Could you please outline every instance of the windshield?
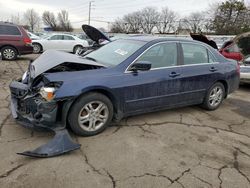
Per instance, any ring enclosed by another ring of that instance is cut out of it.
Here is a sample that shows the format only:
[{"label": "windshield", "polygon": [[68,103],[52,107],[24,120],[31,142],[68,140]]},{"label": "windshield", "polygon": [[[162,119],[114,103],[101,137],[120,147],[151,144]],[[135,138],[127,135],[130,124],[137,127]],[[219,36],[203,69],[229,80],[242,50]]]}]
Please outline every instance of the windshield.
[{"label": "windshield", "polygon": [[122,40],[118,40],[107,44],[99,49],[90,53],[91,54],[86,55],[85,58],[91,59],[96,61],[104,65],[109,66],[115,66],[121,63],[135,52],[146,43],[142,41]]}]

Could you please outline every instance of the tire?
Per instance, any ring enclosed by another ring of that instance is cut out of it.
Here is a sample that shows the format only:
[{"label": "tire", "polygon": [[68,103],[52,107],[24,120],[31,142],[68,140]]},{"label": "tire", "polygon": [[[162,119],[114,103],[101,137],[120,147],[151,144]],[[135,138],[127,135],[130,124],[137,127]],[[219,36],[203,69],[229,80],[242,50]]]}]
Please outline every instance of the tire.
[{"label": "tire", "polygon": [[[71,108],[69,114],[68,118],[69,124],[73,132],[81,136],[91,136],[96,135],[100,133],[105,130],[105,128],[109,125],[112,120],[113,116],[113,106],[111,102],[108,97],[99,93],[93,92],[84,95],[75,101],[75,102]],[[99,112],[98,108],[100,108]]]},{"label": "tire", "polygon": [[225,88],[223,84],[219,82],[217,82],[211,87],[210,88],[207,93],[203,103],[202,106],[204,108],[207,110],[211,110],[209,111],[215,110],[220,106],[223,101],[223,100],[225,97]]},{"label": "tire", "polygon": [[42,48],[41,44],[38,43],[34,43],[32,44],[33,48],[33,53],[38,54],[42,52]]},{"label": "tire", "polygon": [[83,49],[83,46],[79,45],[75,46],[73,49],[73,53],[76,54],[79,50]]},{"label": "tire", "polygon": [[4,60],[16,60],[17,58],[18,53],[16,49],[10,46],[5,46],[7,47],[3,47],[1,50],[2,58]]}]

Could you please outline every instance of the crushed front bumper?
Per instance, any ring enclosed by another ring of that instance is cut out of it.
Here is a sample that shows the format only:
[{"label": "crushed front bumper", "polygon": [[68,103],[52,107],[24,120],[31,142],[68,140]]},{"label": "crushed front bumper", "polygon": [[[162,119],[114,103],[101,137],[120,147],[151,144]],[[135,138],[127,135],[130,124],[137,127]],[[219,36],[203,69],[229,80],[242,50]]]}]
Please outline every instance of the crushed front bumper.
[{"label": "crushed front bumper", "polygon": [[[10,84],[11,96],[11,112],[14,119],[20,124],[25,127],[39,130],[43,129],[49,130],[55,132],[54,138],[46,144],[43,145],[32,151],[27,151],[16,154],[34,157],[51,157],[63,154],[80,148],[80,144],[74,143],[71,138],[66,128],[66,123],[60,123],[57,118],[58,108],[58,102],[49,102],[45,101],[36,95],[28,94],[29,90],[27,85],[19,82],[14,81]],[[61,113],[62,117],[65,114]]]}]

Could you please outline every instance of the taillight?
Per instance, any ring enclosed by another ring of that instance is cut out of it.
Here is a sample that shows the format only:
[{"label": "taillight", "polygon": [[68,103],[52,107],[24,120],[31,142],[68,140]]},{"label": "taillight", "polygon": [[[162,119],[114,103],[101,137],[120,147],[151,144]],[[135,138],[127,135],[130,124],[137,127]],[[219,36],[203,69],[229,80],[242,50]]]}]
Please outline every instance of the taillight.
[{"label": "taillight", "polygon": [[29,38],[24,38],[23,40],[26,45],[30,45],[32,42],[33,41]]},{"label": "taillight", "polygon": [[237,70],[236,70],[239,75],[240,73],[240,64],[241,63],[237,62]]}]

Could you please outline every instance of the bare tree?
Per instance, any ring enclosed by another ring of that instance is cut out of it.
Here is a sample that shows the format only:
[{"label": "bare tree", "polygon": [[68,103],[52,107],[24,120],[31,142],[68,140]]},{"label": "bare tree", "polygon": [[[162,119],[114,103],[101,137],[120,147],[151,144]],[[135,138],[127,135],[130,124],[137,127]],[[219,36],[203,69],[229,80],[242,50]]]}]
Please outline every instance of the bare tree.
[{"label": "bare tree", "polygon": [[19,24],[17,25],[21,24],[21,22],[19,14],[17,15],[11,15],[11,19],[10,19],[12,23],[17,24]]},{"label": "bare tree", "polygon": [[157,8],[151,7],[145,7],[147,8],[143,8],[140,13],[142,21],[141,23],[141,27],[145,33],[152,33],[153,28],[156,26],[160,15],[159,14],[156,9]]},{"label": "bare tree", "polygon": [[52,28],[53,31],[59,30],[58,29],[57,23],[54,13],[47,11],[45,11],[42,16],[42,21],[43,19],[44,24]]},{"label": "bare tree", "polygon": [[166,8],[163,8],[161,12],[159,17],[159,21],[157,22],[156,27],[159,33],[168,33],[172,30],[173,31],[175,31],[176,27],[176,20],[178,16],[176,15],[178,14],[173,11],[171,11],[168,7],[164,7]]},{"label": "bare tree", "polygon": [[182,24],[185,29],[189,29],[192,33],[198,33],[203,31],[204,27],[205,15],[204,17],[205,13],[203,12],[193,12],[195,13],[191,13],[187,18],[184,18]]},{"label": "bare tree", "polygon": [[118,19],[113,23],[112,23],[110,31],[114,33],[128,33],[129,29],[128,23],[126,23],[122,20],[124,19]]},{"label": "bare tree", "polygon": [[123,21],[124,19],[124,22],[128,24],[130,34],[131,33],[137,33],[141,30],[141,26],[142,20],[141,14],[138,10],[137,12],[134,12],[124,16]]},{"label": "bare tree", "polygon": [[39,27],[40,23],[40,18],[38,13],[34,11],[36,10],[33,9],[28,9],[24,14],[24,19],[27,24],[30,28],[32,32],[33,32],[36,27]]},{"label": "bare tree", "polygon": [[69,16],[67,11],[66,10],[62,10],[59,14],[58,12],[58,18],[59,26],[60,30],[69,32],[73,31],[73,29],[69,20]]}]

